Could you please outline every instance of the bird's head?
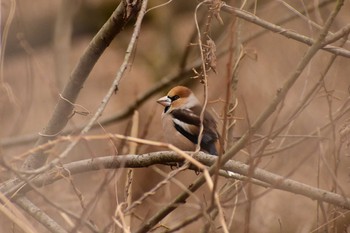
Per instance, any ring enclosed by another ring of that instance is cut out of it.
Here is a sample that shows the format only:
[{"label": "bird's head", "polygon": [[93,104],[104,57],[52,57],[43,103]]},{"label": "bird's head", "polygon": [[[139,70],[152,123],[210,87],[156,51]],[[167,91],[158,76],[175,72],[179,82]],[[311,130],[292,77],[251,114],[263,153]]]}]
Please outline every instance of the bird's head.
[{"label": "bird's head", "polygon": [[164,113],[170,110],[170,111],[174,109],[184,109],[191,108],[196,105],[200,105],[198,100],[190,89],[186,87],[182,86],[176,86],[169,91],[167,95],[157,100],[157,102],[165,107]]}]

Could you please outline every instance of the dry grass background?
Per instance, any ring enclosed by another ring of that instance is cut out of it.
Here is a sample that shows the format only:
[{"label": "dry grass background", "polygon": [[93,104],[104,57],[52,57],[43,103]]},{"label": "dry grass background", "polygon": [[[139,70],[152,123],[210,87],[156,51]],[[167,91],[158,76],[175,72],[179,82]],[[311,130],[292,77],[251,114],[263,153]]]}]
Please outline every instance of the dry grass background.
[{"label": "dry grass background", "polygon": [[[3,76],[15,98],[11,100],[2,92],[0,98],[0,137],[5,138],[40,132],[49,120],[61,89],[56,83],[52,39],[55,18],[61,1],[38,1],[30,2],[18,0],[14,19],[12,23],[4,61]],[[150,12],[144,21],[136,50],[129,68],[119,87],[119,92],[111,100],[101,118],[113,115],[135,101],[138,96],[168,74],[176,71],[194,27],[194,12],[197,2],[175,1],[168,5]],[[243,45],[248,54],[241,62],[238,74],[239,80],[237,89],[238,105],[235,114],[238,119],[233,135],[239,137],[259,115],[276,94],[277,90],[295,68],[308,46],[271,32],[267,32]],[[333,151],[339,152],[339,168],[336,179],[345,194],[349,195],[349,148],[340,142],[339,129],[346,124],[349,113],[334,124],[336,140],[332,140],[332,130],[322,131],[319,137],[310,138],[290,149],[262,158],[259,167],[313,186],[331,190],[332,179],[325,162],[320,160],[320,156],[324,156],[331,167],[334,162]],[[271,190],[251,201],[250,232],[312,232],[318,224],[325,223],[317,202],[305,197],[277,190]],[[327,75],[324,85],[328,92],[321,88],[304,110],[281,136],[274,139],[269,148],[276,148],[280,145],[286,145],[318,129],[329,121],[329,111],[334,113],[349,97],[350,58],[338,57]],[[123,58],[133,28],[131,23],[109,47],[96,64],[76,102],[93,114],[110,85]],[[78,192],[86,205],[95,195],[105,176],[115,171],[100,170],[71,177],[74,185],[66,178],[40,189],[48,199],[60,206],[79,215],[82,210]],[[94,34],[117,5],[115,1],[81,1],[76,16],[70,51],[67,55],[69,70],[73,68]],[[304,71],[287,96],[276,125],[282,125],[308,89],[318,80],[331,54],[320,50]],[[110,222],[116,208],[125,198],[125,168],[115,172],[115,178],[106,186],[89,218],[102,230]],[[182,190],[171,182],[139,206],[132,221],[131,232],[135,231],[138,226]],[[147,100],[138,110],[140,114],[140,135],[147,130],[146,139],[163,141],[159,122],[162,109],[154,101],[167,90]],[[211,73],[209,80],[209,109],[220,114],[223,104],[214,101],[223,98],[226,85],[226,69],[228,58],[226,54],[217,60],[217,74]],[[171,168],[161,166],[135,169],[132,196],[135,201],[164,178],[156,169],[169,173]],[[114,154],[116,149],[107,141],[90,142],[82,141],[69,155],[65,162]],[[273,23],[293,13],[283,5],[282,1],[258,1],[256,10],[259,17]],[[191,198],[161,222],[164,227],[160,227],[154,232],[163,232],[166,227],[172,227],[199,210],[197,201]],[[59,211],[34,192],[28,192],[28,198],[68,230],[72,227]],[[215,21],[212,26],[212,37],[216,39],[225,33],[223,43],[217,44],[217,50],[224,50],[227,46],[232,16],[222,13],[223,25]],[[245,192],[238,194],[238,204],[231,232],[245,232],[246,216]],[[282,25],[283,27],[315,39],[319,31],[298,17]],[[105,127],[92,130],[90,134],[116,133],[129,134],[130,118]],[[334,32],[350,22],[350,2],[345,0],[345,4],[330,30]],[[9,160],[33,147],[33,143],[1,148],[1,155]],[[333,3],[309,13],[308,18],[322,25],[334,7]],[[0,214],[0,232],[23,232],[7,218]],[[241,29],[241,38],[252,35],[262,28],[242,20]],[[335,230],[329,222],[329,229],[318,232],[345,232],[350,221],[348,213],[339,218],[345,221]],[[254,153],[260,143],[254,143],[233,158],[244,162],[248,160],[248,152]],[[185,171],[177,177],[186,187],[198,176],[192,171]],[[206,222],[203,218],[177,232],[198,232]],[[88,122],[89,116],[75,115],[68,124],[69,129]],[[329,221],[346,210],[324,204]],[[319,1],[285,1],[300,11],[304,4],[309,7]],[[10,1],[2,0],[1,4],[2,22],[9,16]],[[203,186],[195,195],[204,203],[209,201],[210,195]],[[202,88],[197,79],[190,82],[197,95],[202,99]],[[48,231],[29,216],[25,215],[38,233]],[[232,198],[224,208],[228,219],[236,199]],[[257,133],[263,135],[268,134],[273,117]],[[5,180],[14,175],[5,168],[1,168],[1,181]],[[162,150],[152,146],[140,146],[139,153]],[[66,144],[50,149],[50,158],[55,157]],[[19,46],[18,35],[23,35],[30,49]],[[253,185],[253,196],[267,190]],[[215,222],[216,226],[211,232],[222,232],[219,222]],[[189,60],[198,59],[198,52],[193,52]],[[150,6],[158,5],[160,1],[150,1]],[[91,232],[86,226],[80,232]],[[239,6],[238,0],[228,4]],[[223,177],[219,184],[228,183]],[[349,41],[343,47],[349,50]],[[331,100],[332,106],[327,101],[327,94]],[[99,26],[86,26],[102,22]],[[126,148],[118,154],[128,153]],[[20,166],[21,161],[17,161],[16,166]],[[247,1],[254,6],[254,2]]]}]

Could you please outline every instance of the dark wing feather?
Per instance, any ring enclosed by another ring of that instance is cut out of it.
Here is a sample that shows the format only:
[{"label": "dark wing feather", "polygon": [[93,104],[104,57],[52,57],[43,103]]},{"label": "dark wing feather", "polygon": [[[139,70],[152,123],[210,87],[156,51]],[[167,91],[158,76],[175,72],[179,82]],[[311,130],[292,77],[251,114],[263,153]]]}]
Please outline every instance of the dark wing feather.
[{"label": "dark wing feather", "polygon": [[200,118],[195,114],[191,111],[186,109],[176,109],[170,112],[173,117],[174,121],[173,119],[174,126],[178,132],[179,132],[185,137],[193,143],[196,144],[198,143],[198,135],[200,123]]},{"label": "dark wing feather", "polygon": [[[171,112],[172,116],[183,124],[179,124],[174,121],[174,127],[184,136],[196,145],[198,142],[198,138],[200,123],[200,115],[202,108],[199,106],[195,106],[188,110],[186,109],[176,109]],[[215,144],[219,137],[216,127],[216,122],[212,116],[205,110],[204,116],[203,127],[204,125],[203,135],[201,143],[201,149],[206,151],[211,154],[216,155],[218,154]]]},{"label": "dark wing feather", "polygon": [[194,112],[190,110],[184,109],[176,109],[171,112],[171,113],[174,118],[178,120],[187,124],[192,125],[199,127],[200,125],[200,120],[199,115]]}]

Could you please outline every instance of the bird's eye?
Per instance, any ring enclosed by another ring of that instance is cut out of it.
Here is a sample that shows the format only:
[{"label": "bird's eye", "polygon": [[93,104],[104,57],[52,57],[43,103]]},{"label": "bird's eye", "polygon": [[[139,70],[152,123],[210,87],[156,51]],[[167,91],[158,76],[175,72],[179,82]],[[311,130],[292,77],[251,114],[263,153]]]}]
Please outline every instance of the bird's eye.
[{"label": "bird's eye", "polygon": [[174,101],[180,98],[178,95],[176,95],[172,97],[168,97],[173,101]]}]

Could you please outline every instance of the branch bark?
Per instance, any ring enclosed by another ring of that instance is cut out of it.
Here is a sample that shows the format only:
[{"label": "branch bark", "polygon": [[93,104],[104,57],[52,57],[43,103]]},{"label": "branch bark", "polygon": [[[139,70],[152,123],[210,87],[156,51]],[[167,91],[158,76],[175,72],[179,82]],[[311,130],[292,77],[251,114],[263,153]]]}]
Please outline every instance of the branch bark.
[{"label": "branch bark", "polygon": [[[40,187],[52,184],[66,176],[75,175],[87,172],[96,171],[103,169],[134,168],[143,168],[159,164],[162,165],[168,165],[183,161],[183,157],[172,151],[161,151],[144,154],[109,156],[98,157],[91,159],[87,159],[69,163],[62,166],[62,168],[54,169],[39,176],[31,181],[32,185]],[[298,182],[259,168],[255,168],[251,177],[264,183],[255,183],[266,188],[266,183],[270,185],[270,188],[278,189],[307,197],[313,200],[318,200],[333,204],[343,208],[350,209],[350,199],[339,194],[331,192],[326,190],[320,189]],[[250,166],[241,162],[230,160],[223,167],[224,170],[230,171],[245,176],[249,176]],[[193,158],[205,165],[210,166],[216,163],[217,157],[201,152],[197,153],[199,154],[193,154]],[[16,195],[24,194],[32,189],[29,185],[24,185]],[[59,172],[60,176],[56,176]]]}]

